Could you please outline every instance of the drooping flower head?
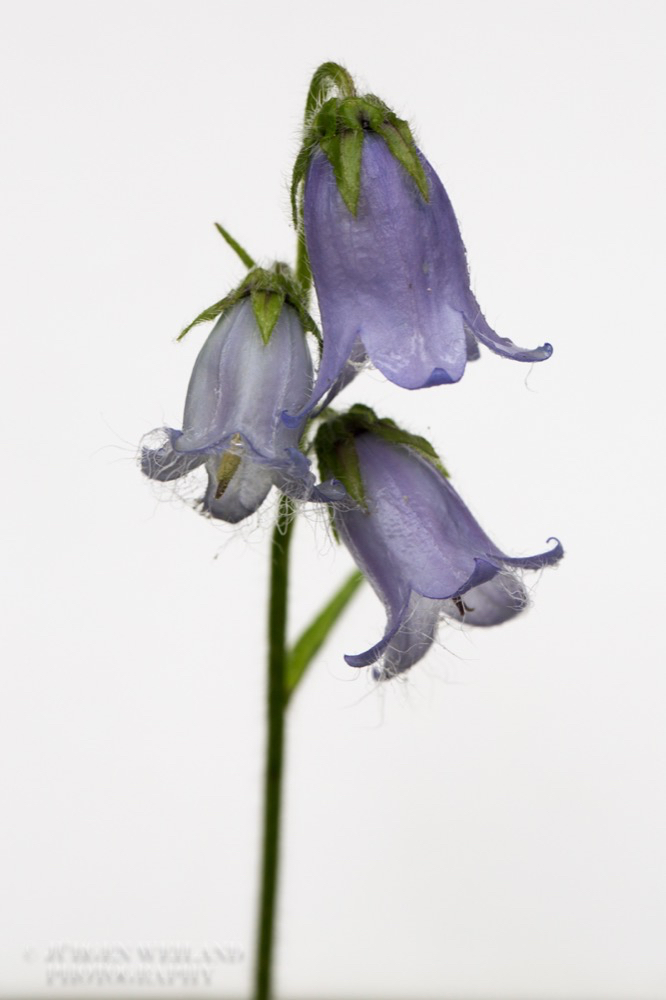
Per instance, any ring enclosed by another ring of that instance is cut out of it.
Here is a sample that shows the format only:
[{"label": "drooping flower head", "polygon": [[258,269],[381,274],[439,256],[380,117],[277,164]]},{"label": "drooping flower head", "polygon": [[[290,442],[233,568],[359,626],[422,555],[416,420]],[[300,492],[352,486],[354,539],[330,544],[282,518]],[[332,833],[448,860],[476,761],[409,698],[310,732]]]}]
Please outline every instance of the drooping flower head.
[{"label": "drooping flower head", "polygon": [[322,318],[323,356],[308,412],[336,380],[359,340],[372,363],[391,381],[409,390],[459,381],[467,361],[479,356],[478,342],[504,357],[526,362],[546,360],[552,352],[550,344],[528,351],[499,336],[487,323],[472,292],[465,250],[451,203],[438,176],[416,146],[410,128],[374,95],[332,97],[311,117],[294,171],[292,192],[295,220],[302,224]]},{"label": "drooping flower head", "polygon": [[[163,427],[156,447],[143,447],[141,457],[142,470],[149,478],[165,481],[176,479],[205,463],[208,474],[208,487],[202,501],[204,511],[215,517],[235,524],[257,510],[274,484],[294,497],[305,499],[328,499],[326,488],[316,488],[308,461],[298,448],[302,424],[287,428],[280,415],[285,408],[299,409],[307,402],[312,386],[312,364],[304,329],[314,326],[302,306],[287,266],[278,264],[270,271],[255,267],[236,290],[190,324],[219,317],[195,362],[186,397],[182,431]],[[333,485],[330,495],[337,496]]]},{"label": "drooping flower head", "polygon": [[499,625],[523,611],[527,604],[527,593],[516,569],[537,569],[557,562],[564,553],[559,541],[545,553],[526,557],[508,557],[486,535],[449,482],[447,474],[427,440],[399,429],[391,420],[377,418],[369,408],[358,405],[342,416],[335,416],[319,428],[316,444],[321,474],[342,481],[354,503],[337,504],[332,514],[336,531],[386,607],[387,625],[383,639],[363,653],[344,657],[351,666],[375,665],[374,676],[384,680],[403,672],[424,656],[434,639],[439,620],[443,616],[475,626]]}]

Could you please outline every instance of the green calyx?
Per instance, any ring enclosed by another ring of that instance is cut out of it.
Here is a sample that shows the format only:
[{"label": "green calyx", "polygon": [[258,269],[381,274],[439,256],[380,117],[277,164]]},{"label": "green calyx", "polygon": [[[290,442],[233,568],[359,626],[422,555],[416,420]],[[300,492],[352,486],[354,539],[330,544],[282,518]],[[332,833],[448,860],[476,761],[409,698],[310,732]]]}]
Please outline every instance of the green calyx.
[{"label": "green calyx", "polygon": [[305,307],[301,290],[288,264],[277,262],[271,268],[253,267],[239,285],[230,293],[221,300],[202,312],[182,331],[177,339],[181,340],[194,326],[217,319],[245,298],[250,297],[255,318],[264,344],[268,343],[280,316],[283,306],[287,304],[296,310],[304,330],[312,332],[321,345],[321,335],[314,320]]},{"label": "green calyx", "polygon": [[298,226],[299,204],[299,192],[304,183],[313,153],[318,148],[322,149],[333,168],[339,192],[351,214],[356,215],[359,201],[363,142],[369,132],[382,137],[391,153],[414,181],[424,201],[429,201],[427,180],[410,127],[407,122],[398,118],[380,99],[373,95],[331,97],[306,119],[305,137],[295,164],[292,183],[292,207],[294,224]]},{"label": "green calyx", "polygon": [[364,490],[357,453],[354,442],[355,435],[351,423],[347,421],[348,414],[343,416],[335,414],[319,426],[314,442],[320,473],[323,479],[335,478],[343,484],[350,497],[365,510],[366,508]]},{"label": "green calyx", "polygon": [[390,418],[378,418],[372,409],[362,404],[357,404],[344,414],[333,413],[318,429],[314,444],[322,479],[334,477],[344,485],[351,498],[367,513],[367,506],[355,441],[358,435],[370,432],[393,444],[408,446],[431,464],[443,475],[448,478],[448,473],[430,443],[424,438],[401,429]]}]

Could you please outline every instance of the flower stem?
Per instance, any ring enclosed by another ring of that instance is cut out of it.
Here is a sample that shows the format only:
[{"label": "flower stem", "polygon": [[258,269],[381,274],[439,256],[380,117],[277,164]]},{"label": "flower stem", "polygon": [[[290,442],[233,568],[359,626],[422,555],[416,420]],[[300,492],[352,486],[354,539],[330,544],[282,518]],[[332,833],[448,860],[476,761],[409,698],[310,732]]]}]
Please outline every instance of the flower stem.
[{"label": "flower stem", "polygon": [[309,303],[310,293],[312,285],[312,277],[304,234],[302,225],[297,236],[297,247],[296,268],[295,273],[302,292],[304,305],[307,310]]},{"label": "flower stem", "polygon": [[336,88],[343,97],[356,97],[356,91],[353,79],[350,74],[345,68],[334,62],[328,62],[319,66],[313,75],[306,100],[304,120],[306,130],[313,115],[327,98],[332,88]]},{"label": "flower stem", "polygon": [[[326,62],[319,66],[313,75],[307,95],[304,116],[304,128],[306,135],[312,119],[332,90],[336,88],[341,97],[356,97],[355,85],[351,75],[345,68],[334,62]],[[301,190],[299,198],[301,225],[298,233],[297,245],[296,277],[302,289],[305,307],[307,308],[312,278],[302,225],[303,211],[302,201],[303,191]]]},{"label": "flower stem", "polygon": [[282,494],[272,540],[268,633],[268,683],[267,716],[268,726],[265,769],[263,853],[256,965],[255,1000],[271,1000],[272,971],[273,935],[279,856],[280,815],[284,741],[286,649],[286,625],[288,601],[289,546],[294,517],[294,508],[291,500]]}]

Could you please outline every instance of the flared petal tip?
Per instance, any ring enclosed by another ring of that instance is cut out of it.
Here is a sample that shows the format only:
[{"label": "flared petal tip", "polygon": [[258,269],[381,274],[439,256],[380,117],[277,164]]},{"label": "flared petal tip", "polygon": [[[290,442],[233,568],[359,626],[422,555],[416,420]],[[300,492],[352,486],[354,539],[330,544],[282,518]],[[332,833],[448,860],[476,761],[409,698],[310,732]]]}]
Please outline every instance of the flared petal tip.
[{"label": "flared petal tip", "polygon": [[344,660],[350,667],[359,668],[370,666],[373,664],[371,674],[374,681],[383,683],[393,679],[404,673],[413,665],[412,658],[406,658],[403,665],[398,661],[386,666],[383,661],[377,662],[377,655],[368,656],[374,651],[370,650],[363,654],[353,655],[345,655]]},{"label": "flared petal tip", "polygon": [[355,655],[349,654],[345,654],[344,659],[347,664],[348,665],[355,668],[367,667],[372,660],[368,661],[367,654],[361,654]]},{"label": "flared petal tip", "polygon": [[553,347],[548,341],[532,352],[526,352],[536,355],[532,360],[537,361],[541,361],[549,359],[553,352]]},{"label": "flared petal tip", "polygon": [[345,662],[351,667],[363,667],[373,665],[372,675],[375,680],[386,681],[404,673],[425,656],[434,641],[435,632],[442,608],[442,602],[424,597],[416,592],[412,591],[408,600],[396,616],[385,634],[379,642],[365,652],[354,655],[344,655]]},{"label": "flared petal tip", "polygon": [[290,447],[285,449],[285,459],[273,462],[273,482],[281,491],[296,501],[332,504],[349,503],[350,499],[346,489],[340,481],[333,478],[317,483],[311,469],[311,462],[298,448]]},{"label": "flared petal tip", "polygon": [[[395,625],[380,641],[364,652],[357,654],[344,654],[344,660],[350,666],[356,668],[360,668],[369,666],[381,659],[385,652],[393,636],[397,631],[399,626]],[[373,669],[382,671],[380,666]]]},{"label": "flared petal tip", "polygon": [[479,342],[498,355],[518,362],[531,363],[547,360],[553,354],[553,346],[547,342],[541,346],[534,349],[526,349],[519,346],[509,339],[498,335],[496,331],[489,325],[476,304],[474,308],[470,306],[466,315],[466,321],[470,330]]},{"label": "flared petal tip", "polygon": [[554,546],[549,550],[532,556],[522,557],[510,557],[502,556],[501,562],[506,565],[526,569],[539,569],[543,567],[553,565],[560,561],[564,555],[564,550],[560,541],[556,537],[552,536],[547,539],[547,543],[554,542]]},{"label": "flared petal tip", "polygon": [[[344,659],[347,664],[352,667],[357,668],[367,667],[380,660],[385,653],[391,641],[398,631],[402,624],[399,618],[391,627],[388,627],[386,632],[382,638],[370,648],[358,654],[345,654]],[[404,616],[405,608],[402,613]]]},{"label": "flared petal tip", "polygon": [[454,384],[460,381],[464,372],[464,365],[458,370],[450,373],[440,367],[434,368],[428,378],[422,385],[416,388],[425,388],[448,384]]},{"label": "flared petal tip", "polygon": [[507,346],[500,346],[500,341],[493,343],[487,341],[486,346],[499,355],[518,362],[527,363],[532,363],[541,362],[549,359],[553,352],[553,346],[547,342],[538,348],[528,349],[516,347],[511,341],[504,342]]},{"label": "flared petal tip", "polygon": [[350,502],[350,498],[345,486],[338,480],[333,478],[324,481],[313,488],[311,497],[311,501],[336,504]]},{"label": "flared petal tip", "polygon": [[145,435],[142,441],[139,459],[141,470],[146,477],[156,481],[169,482],[183,477],[203,463],[205,456],[187,454],[176,451],[174,446],[181,436],[181,432],[171,428],[163,427],[154,430]]},{"label": "flared petal tip", "polygon": [[552,536],[547,539],[547,543],[555,542],[555,543],[552,549],[543,554],[543,565],[551,565],[562,559],[564,555],[564,549],[559,539],[553,536]]},{"label": "flared petal tip", "polygon": [[458,363],[452,364],[447,368],[437,366],[432,368],[421,365],[416,366],[406,364],[398,371],[378,363],[374,366],[390,381],[401,388],[413,391],[443,385],[455,384],[461,380],[464,374],[467,359],[464,355]]},{"label": "flared petal tip", "polygon": [[289,429],[295,429],[299,427],[308,416],[313,407],[307,407],[299,413],[295,414],[291,414],[286,410],[281,411],[281,420]]}]

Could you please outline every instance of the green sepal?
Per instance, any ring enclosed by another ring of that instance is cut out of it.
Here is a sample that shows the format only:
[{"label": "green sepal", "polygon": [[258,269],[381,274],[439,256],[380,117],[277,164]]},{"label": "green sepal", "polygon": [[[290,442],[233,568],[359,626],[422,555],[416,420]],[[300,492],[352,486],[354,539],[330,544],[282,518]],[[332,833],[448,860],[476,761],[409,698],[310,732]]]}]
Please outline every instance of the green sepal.
[{"label": "green sepal", "polygon": [[258,267],[253,268],[238,286],[230,294],[201,313],[182,331],[177,339],[181,340],[189,330],[198,324],[216,319],[244,298],[250,296],[252,301],[253,310],[264,344],[268,343],[282,310],[283,306],[287,304],[296,310],[303,329],[313,333],[321,349],[322,337],[317,325],[305,306],[301,289],[288,265],[277,262],[269,269]]},{"label": "green sepal", "polygon": [[347,418],[349,414],[341,415],[334,414],[319,426],[314,443],[320,472],[322,479],[334,478],[340,481],[349,495],[362,509],[366,510],[365,496],[359,461],[354,442],[355,434],[354,425]]},{"label": "green sepal", "polygon": [[320,141],[320,146],[332,164],[338,189],[342,198],[350,212],[355,216],[357,212],[360,189],[362,152],[364,137],[364,132],[360,130],[348,131]]},{"label": "green sepal", "polygon": [[395,444],[406,445],[417,452],[438,470],[444,477],[449,478],[449,474],[430,442],[422,436],[412,434],[400,428],[389,417],[378,421],[371,429],[385,440]]},{"label": "green sepal", "polygon": [[333,97],[325,101],[319,109],[306,116],[306,125],[303,143],[294,167],[291,190],[292,212],[295,226],[299,229],[299,222],[302,217],[302,192],[313,153],[318,147],[324,152],[333,168],[337,186],[344,203],[352,215],[356,215],[359,202],[363,140],[366,133],[375,133],[383,139],[389,151],[412,178],[425,201],[430,200],[426,175],[408,122],[401,119],[376,96],[369,94],[362,97],[353,96]]},{"label": "green sepal", "polygon": [[363,510],[367,511],[367,503],[354,439],[362,433],[370,432],[393,444],[407,446],[431,464],[444,476],[448,478],[448,473],[431,444],[422,436],[413,434],[399,427],[390,418],[378,418],[372,409],[362,404],[356,404],[343,414],[334,413],[319,426],[314,444],[322,479],[334,477],[344,485],[349,495]]},{"label": "green sepal", "polygon": [[223,238],[240,259],[247,268],[250,269],[256,266],[255,262],[251,256],[245,250],[231,235],[226,229],[216,222],[215,227]]},{"label": "green sepal", "polygon": [[268,344],[274,328],[278,320],[285,301],[285,293],[279,290],[275,291],[259,288],[251,290],[251,297],[253,310],[264,344]]},{"label": "green sepal", "polygon": [[448,479],[449,475],[435,450],[428,440],[422,436],[413,434],[401,428],[391,418],[378,418],[372,409],[362,404],[357,404],[350,409],[349,414],[355,434],[371,431],[390,443],[401,445],[406,445],[418,453],[435,467],[443,475]]},{"label": "green sepal", "polygon": [[176,340],[181,341],[187,333],[194,327],[202,323],[212,321],[216,319],[228,308],[234,304],[238,300],[234,291],[220,301],[209,307],[202,312],[187,326],[181,331]]},{"label": "green sepal", "polygon": [[427,203],[429,195],[427,180],[423,166],[418,156],[415,143],[409,125],[404,121],[397,118],[393,113],[389,113],[386,123],[375,130],[385,141],[390,151],[414,180],[422,196]]},{"label": "green sepal", "polygon": [[338,131],[338,110],[340,103],[339,98],[330,98],[321,107],[312,120],[311,126],[311,130],[313,138],[334,136]]},{"label": "green sepal", "polygon": [[351,498],[357,502],[363,509],[367,509],[364,488],[357,451],[354,444],[353,437],[346,437],[338,443],[334,452],[333,468],[330,475],[342,482]]}]

